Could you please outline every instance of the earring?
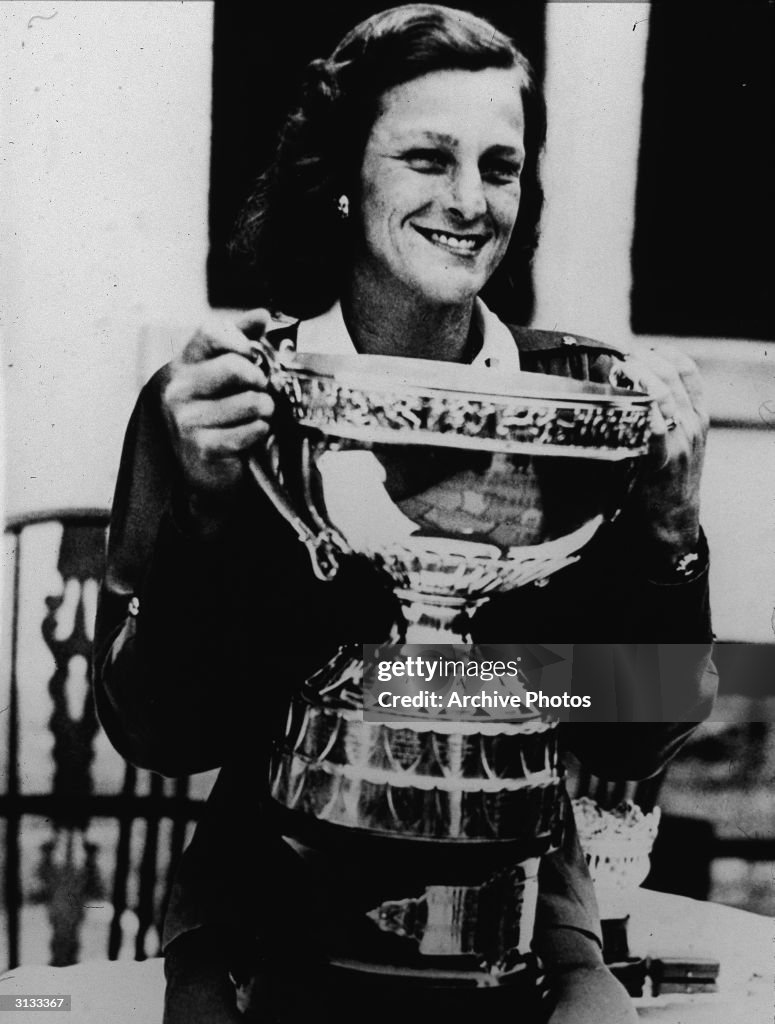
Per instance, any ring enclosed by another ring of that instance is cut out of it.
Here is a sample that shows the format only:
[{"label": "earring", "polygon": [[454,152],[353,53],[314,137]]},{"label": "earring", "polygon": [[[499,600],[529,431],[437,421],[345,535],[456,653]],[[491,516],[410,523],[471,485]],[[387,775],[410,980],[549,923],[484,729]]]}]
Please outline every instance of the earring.
[{"label": "earring", "polygon": [[349,197],[345,194],[341,194],[337,202],[337,209],[340,216],[345,221],[349,216]]}]

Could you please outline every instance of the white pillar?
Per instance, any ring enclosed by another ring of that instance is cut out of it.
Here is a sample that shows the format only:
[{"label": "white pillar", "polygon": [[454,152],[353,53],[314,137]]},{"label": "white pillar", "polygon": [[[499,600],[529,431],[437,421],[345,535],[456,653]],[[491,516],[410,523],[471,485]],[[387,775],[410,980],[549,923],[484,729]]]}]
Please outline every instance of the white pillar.
[{"label": "white pillar", "polygon": [[565,330],[624,344],[631,337],[630,322],[631,267],[630,263],[649,9],[646,3],[556,2],[547,4],[547,76],[548,137],[543,172],[546,201],[535,268],[536,306],[535,327]]}]

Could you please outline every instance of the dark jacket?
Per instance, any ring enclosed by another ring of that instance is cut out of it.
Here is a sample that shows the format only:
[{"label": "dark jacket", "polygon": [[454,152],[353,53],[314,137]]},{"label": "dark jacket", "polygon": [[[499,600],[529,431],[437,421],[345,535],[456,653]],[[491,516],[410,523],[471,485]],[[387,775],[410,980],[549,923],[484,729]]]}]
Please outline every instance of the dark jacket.
[{"label": "dark jacket", "polygon": [[[269,824],[265,804],[269,738],[282,720],[290,693],[343,642],[369,643],[383,640],[395,614],[395,598],[369,564],[356,557],[346,558],[334,582],[319,582],[309,571],[307,551],[252,485],[235,505],[229,529],[215,540],[194,540],[179,527],[180,475],[161,414],[160,395],[169,371],[163,367],[143,390],[127,430],[112,516],[108,565],[98,613],[95,676],[96,699],[101,721],[116,748],[132,763],[172,776],[223,767],[204,818],[184,862],[165,931],[165,940],[208,920],[229,929],[245,912],[284,915],[297,867]],[[597,535],[579,562],[559,572],[543,587],[528,586],[493,598],[473,617],[472,636],[483,642],[523,639],[582,638],[590,650],[575,660],[595,657],[587,677],[609,690],[626,717],[635,692],[642,724],[564,723],[563,742],[591,772],[608,778],[641,779],[658,772],[709,710],[715,692],[706,570],[691,582],[668,586],[649,581],[627,514]],[[537,931],[545,936],[556,926],[599,934],[591,886],[571,832],[563,850],[543,860]],[[613,350],[585,339],[515,328],[522,369],[605,381]],[[668,685],[645,678],[643,651],[660,643],[685,645]],[[267,885],[267,873],[256,869],[258,849],[271,874],[291,884]]]}]

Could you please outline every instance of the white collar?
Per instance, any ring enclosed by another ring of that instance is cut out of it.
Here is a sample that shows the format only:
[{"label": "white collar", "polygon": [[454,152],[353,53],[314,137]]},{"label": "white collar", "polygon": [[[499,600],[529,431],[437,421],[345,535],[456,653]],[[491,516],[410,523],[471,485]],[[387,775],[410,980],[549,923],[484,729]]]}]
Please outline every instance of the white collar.
[{"label": "white collar", "polygon": [[[477,298],[474,313],[480,327],[483,340],[482,346],[472,365],[496,369],[516,371],[520,368],[518,347],[509,328]],[[328,311],[317,317],[299,322],[296,345],[298,351],[334,354],[353,354],[354,346],[343,319],[341,304],[337,301]]]}]

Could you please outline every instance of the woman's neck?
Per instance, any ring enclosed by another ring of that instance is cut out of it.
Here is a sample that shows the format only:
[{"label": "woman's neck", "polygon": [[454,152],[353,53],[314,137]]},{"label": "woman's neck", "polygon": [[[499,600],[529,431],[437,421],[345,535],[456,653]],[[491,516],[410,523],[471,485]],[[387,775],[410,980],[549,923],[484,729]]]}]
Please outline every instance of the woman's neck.
[{"label": "woman's neck", "polygon": [[367,289],[359,288],[357,282],[352,282],[351,287],[342,294],[342,309],[346,325],[358,351],[367,354],[401,356],[459,362],[466,362],[470,354],[470,341],[474,303],[473,298],[462,305],[444,306],[424,302],[413,295],[402,300],[393,290]]}]

